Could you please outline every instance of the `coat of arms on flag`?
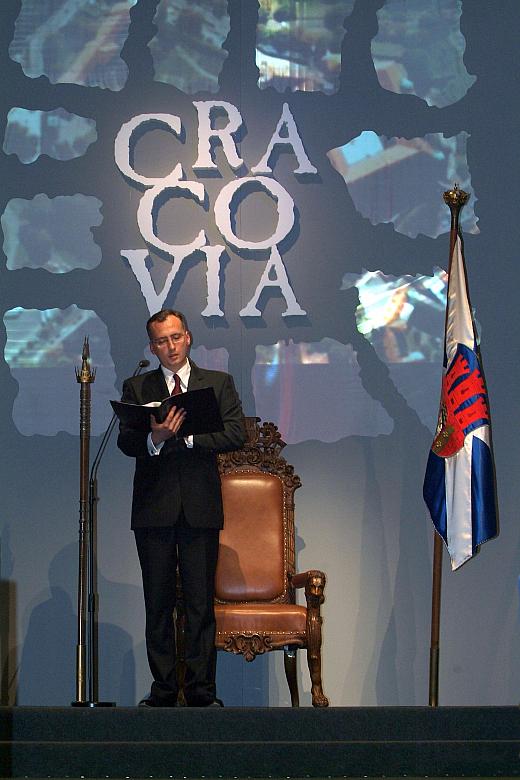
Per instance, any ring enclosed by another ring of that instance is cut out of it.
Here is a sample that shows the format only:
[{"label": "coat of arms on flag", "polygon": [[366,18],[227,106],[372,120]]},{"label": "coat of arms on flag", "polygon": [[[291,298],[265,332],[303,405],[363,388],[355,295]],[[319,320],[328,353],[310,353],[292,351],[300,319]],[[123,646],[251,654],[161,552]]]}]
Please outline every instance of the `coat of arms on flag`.
[{"label": "coat of arms on flag", "polygon": [[467,285],[461,238],[457,235],[449,272],[445,341],[445,352],[439,417],[434,441],[429,454],[423,490],[423,494],[435,527],[447,546],[453,569],[457,569],[477,552],[479,545],[497,535],[497,518],[494,468],[491,444],[490,419],[487,391],[481,367]]},{"label": "coat of arms on flag", "polygon": [[441,404],[436,434],[432,447],[433,452],[442,457],[448,457],[459,451],[464,445],[465,436],[471,431],[489,423],[489,414],[486,388],[481,373],[479,361],[475,352],[462,344],[458,344],[456,353],[442,379]]}]

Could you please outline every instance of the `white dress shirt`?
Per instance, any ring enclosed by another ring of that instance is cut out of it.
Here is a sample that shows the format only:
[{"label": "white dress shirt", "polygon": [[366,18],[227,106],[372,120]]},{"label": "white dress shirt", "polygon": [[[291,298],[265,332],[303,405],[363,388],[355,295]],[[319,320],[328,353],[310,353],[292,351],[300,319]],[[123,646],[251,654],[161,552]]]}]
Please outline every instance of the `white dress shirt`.
[{"label": "white dress shirt", "polygon": [[[179,378],[182,393],[187,391],[191,370],[191,366],[188,359],[185,363],[176,373]],[[174,377],[175,373],[161,364],[161,369],[163,373],[168,389],[170,396],[174,388],[175,382]],[[149,455],[159,455],[165,441],[159,442],[156,446],[152,440],[152,434],[150,433],[147,440]],[[188,449],[193,447],[193,436],[191,435],[183,438]]]}]

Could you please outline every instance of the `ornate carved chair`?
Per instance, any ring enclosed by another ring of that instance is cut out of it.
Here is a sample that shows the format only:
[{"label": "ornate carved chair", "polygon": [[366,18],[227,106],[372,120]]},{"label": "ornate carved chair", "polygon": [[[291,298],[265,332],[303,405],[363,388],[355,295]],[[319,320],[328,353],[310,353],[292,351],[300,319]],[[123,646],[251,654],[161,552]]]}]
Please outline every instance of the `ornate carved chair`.
[{"label": "ornate carved chair", "polygon": [[[325,573],[315,570],[297,574],[295,568],[294,492],[302,483],[292,468],[280,454],[285,445],[276,426],[268,421],[259,426],[259,417],[246,418],[248,440],[243,450],[219,455],[224,507],[225,525],[220,537],[220,548],[216,579],[216,594],[217,648],[236,654],[242,654],[246,661],[253,661],[257,655],[274,650],[284,650],[284,666],[293,706],[299,705],[296,671],[296,653],[298,648],[306,648],[311,681],[312,705],[325,708],[329,703],[322,690],[321,669],[321,623],[320,606],[324,599]],[[296,605],[295,591],[298,587],[305,590],[306,606]]]}]

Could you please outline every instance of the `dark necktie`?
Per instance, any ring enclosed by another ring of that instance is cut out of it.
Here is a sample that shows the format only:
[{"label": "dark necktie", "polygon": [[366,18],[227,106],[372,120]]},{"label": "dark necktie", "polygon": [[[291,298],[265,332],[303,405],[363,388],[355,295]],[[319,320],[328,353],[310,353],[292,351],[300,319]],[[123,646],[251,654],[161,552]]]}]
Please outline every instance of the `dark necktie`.
[{"label": "dark necktie", "polygon": [[173,396],[177,395],[181,393],[182,393],[179,376],[176,374],[173,375],[174,381],[174,386],[172,390],[170,395]]}]

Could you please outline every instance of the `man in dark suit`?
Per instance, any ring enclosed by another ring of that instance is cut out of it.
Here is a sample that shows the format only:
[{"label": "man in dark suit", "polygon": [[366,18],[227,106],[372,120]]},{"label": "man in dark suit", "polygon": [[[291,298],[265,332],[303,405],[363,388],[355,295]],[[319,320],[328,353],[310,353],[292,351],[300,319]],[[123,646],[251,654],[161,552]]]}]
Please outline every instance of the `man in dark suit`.
[{"label": "man in dark suit", "polygon": [[173,619],[176,597],[176,569],[178,563],[186,611],[186,658],[185,697],[189,706],[216,706],[222,704],[216,698],[215,675],[216,670],[214,588],[220,529],[223,525],[221,486],[217,463],[217,453],[242,448],[246,438],[241,404],[231,376],[223,372],[200,369],[188,356],[192,338],[184,315],[173,310],[164,310],[152,315],[147,324],[151,352],[160,360],[160,368],[126,380],[123,386],[122,400],[129,403],[146,404],[186,390],[213,387],[225,428],[219,432],[182,438],[177,435],[185,416],[184,411],[173,407],[163,423],[158,423],[151,413],[149,434],[121,425],[117,444],[123,453],[136,459],[133,493],[131,526],[134,531],[142,573],[146,616],[146,641],[148,658],[153,679],[150,697],[139,703],[145,706],[175,706],[177,701],[176,654]]}]

